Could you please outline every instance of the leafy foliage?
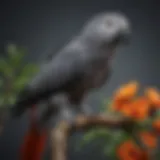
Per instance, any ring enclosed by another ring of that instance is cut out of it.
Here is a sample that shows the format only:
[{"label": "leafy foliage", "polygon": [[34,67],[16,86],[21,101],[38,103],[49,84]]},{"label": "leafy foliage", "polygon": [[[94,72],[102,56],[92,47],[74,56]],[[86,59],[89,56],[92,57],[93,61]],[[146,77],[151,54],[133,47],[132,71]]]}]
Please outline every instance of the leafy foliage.
[{"label": "leafy foliage", "polygon": [[[122,130],[118,130],[114,131],[108,128],[97,127],[95,128],[94,128],[85,133],[81,141],[80,142],[79,146],[79,150],[83,148],[85,145],[89,145],[89,144],[93,143],[98,147],[96,148],[101,147],[102,153],[103,154],[111,159],[117,159],[115,151],[116,151],[117,145],[124,141],[125,140],[129,138],[129,136],[126,132]],[[101,111],[102,113],[106,112],[106,115],[110,110],[110,105],[111,103],[109,101],[104,103],[105,105],[102,106]],[[99,145],[99,143],[100,141],[101,145]],[[107,106],[108,104],[108,108]]]},{"label": "leafy foliage", "polygon": [[[139,87],[138,83],[133,82],[123,85],[117,90],[112,98],[112,102],[106,102],[102,108],[102,112],[110,115],[111,114],[117,115],[121,114],[121,115],[129,118],[134,121],[134,125],[128,128],[132,130],[127,130],[123,128],[116,130],[111,129],[107,128],[95,128],[85,133],[82,140],[80,144],[80,149],[85,145],[90,144],[94,142],[97,146],[97,148],[101,147],[101,149],[105,155],[111,159],[120,159],[120,160],[124,159],[137,160],[137,159],[142,160],[148,160],[150,152],[155,152],[153,156],[159,159],[159,153],[157,150],[159,140],[160,132],[160,93],[157,89],[150,87],[147,88],[142,96],[136,96],[137,91]],[[145,150],[140,147],[145,145]],[[101,146],[97,143],[100,142]]]},{"label": "leafy foliage", "polygon": [[28,64],[25,60],[25,57],[27,53],[25,49],[21,47],[19,47],[13,44],[11,44],[7,46],[5,55],[0,57],[0,106],[1,108],[8,105],[8,104],[12,104],[15,102],[16,96],[18,93],[24,86],[28,81],[38,70],[38,69],[37,65],[29,63]]}]

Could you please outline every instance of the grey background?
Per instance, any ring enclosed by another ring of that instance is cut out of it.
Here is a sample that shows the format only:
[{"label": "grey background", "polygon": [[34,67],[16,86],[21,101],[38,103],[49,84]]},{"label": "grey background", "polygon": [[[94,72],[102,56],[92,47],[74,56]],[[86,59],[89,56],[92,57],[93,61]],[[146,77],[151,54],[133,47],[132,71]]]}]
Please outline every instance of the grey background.
[{"label": "grey background", "polygon": [[[119,10],[125,13],[131,20],[133,27],[133,33],[132,42],[129,47],[118,52],[113,62],[113,74],[111,80],[100,90],[90,96],[88,101],[93,107],[96,112],[98,109],[98,105],[100,105],[104,98],[109,98],[112,94],[113,90],[117,88],[121,84],[134,79],[139,81],[142,85],[142,87],[150,85],[160,87],[160,77],[159,73],[160,65],[160,44],[159,46],[160,38],[160,17],[159,19],[160,9],[158,4],[158,0],[94,0],[60,0],[56,1],[52,0],[30,0],[26,1],[18,0],[7,0],[0,3],[0,49],[2,52],[4,47],[8,42],[13,42],[19,45],[22,45],[28,48],[29,53],[27,57],[29,61],[38,62],[44,61],[45,55],[51,52],[55,52],[60,48],[76,34],[82,26],[83,24],[89,17],[98,12],[108,10]],[[6,128],[3,134],[0,138],[0,160],[17,160],[18,149],[24,134],[27,128],[27,124],[26,117],[24,117],[18,121],[11,121],[6,124]],[[84,151],[78,153],[72,152],[73,146],[73,142],[69,152],[69,159],[105,159],[91,147],[84,149]],[[46,152],[46,159],[48,159],[48,152]]]}]

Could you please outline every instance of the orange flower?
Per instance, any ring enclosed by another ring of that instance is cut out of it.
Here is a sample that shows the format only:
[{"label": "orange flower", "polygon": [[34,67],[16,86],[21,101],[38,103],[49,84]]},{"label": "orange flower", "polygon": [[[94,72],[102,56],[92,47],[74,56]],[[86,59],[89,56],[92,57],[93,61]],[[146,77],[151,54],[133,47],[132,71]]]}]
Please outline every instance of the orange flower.
[{"label": "orange flower", "polygon": [[121,85],[123,86],[119,88],[115,93],[114,99],[117,100],[129,100],[134,97],[138,89],[138,83],[134,81],[132,81],[127,84],[123,85]]},{"label": "orange flower", "polygon": [[134,101],[133,100],[132,108],[133,106],[132,116],[137,119],[142,119],[142,120],[146,118],[147,118],[149,110],[149,104],[147,100],[148,99],[146,99],[142,97],[139,98]]},{"label": "orange flower", "polygon": [[158,133],[160,134],[160,119],[156,119],[158,120],[153,121],[152,125],[154,130]]},{"label": "orange flower", "polygon": [[149,101],[150,101],[151,105],[152,105],[156,108],[160,108],[160,94],[156,89],[152,88],[148,88],[147,90],[146,88],[145,94]]},{"label": "orange flower", "polygon": [[125,100],[117,100],[119,99],[115,100],[112,102],[112,109],[117,111],[121,111],[126,105],[127,102],[127,104],[129,103]]},{"label": "orange flower", "polygon": [[146,153],[145,155],[143,151],[142,153],[142,150],[134,143],[132,143],[134,142],[130,140],[128,141],[127,141],[121,144],[117,150],[117,155],[120,160],[140,160],[144,159],[142,160],[147,160],[147,158]]},{"label": "orange flower", "polygon": [[126,84],[121,87],[115,92],[115,96],[113,98],[112,108],[117,111],[121,111],[126,105],[126,104],[130,103],[131,98],[133,98],[133,97],[136,93],[138,89],[138,83],[134,81],[129,82],[131,83]]},{"label": "orange flower", "polygon": [[142,141],[147,147],[151,148],[155,148],[157,145],[157,138],[155,134],[150,132],[144,132],[146,131],[142,132],[139,134],[139,135]]},{"label": "orange flower", "polygon": [[129,104],[124,104],[123,107],[120,112],[125,116],[130,117],[130,118],[133,117],[133,108],[131,103],[127,103]]},{"label": "orange flower", "polygon": [[123,109],[121,111],[124,115],[135,119],[138,120],[145,120],[143,119],[147,118],[149,111],[149,104],[146,98],[142,97],[141,97],[137,99],[136,99],[132,102],[129,104],[123,105],[126,107],[123,107]]}]

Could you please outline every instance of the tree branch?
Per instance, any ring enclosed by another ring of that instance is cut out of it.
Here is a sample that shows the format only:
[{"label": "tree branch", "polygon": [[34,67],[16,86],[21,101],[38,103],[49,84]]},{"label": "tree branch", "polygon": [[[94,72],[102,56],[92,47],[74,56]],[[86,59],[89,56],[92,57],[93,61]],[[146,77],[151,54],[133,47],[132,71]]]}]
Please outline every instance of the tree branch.
[{"label": "tree branch", "polygon": [[117,117],[103,115],[101,114],[102,115],[92,116],[78,116],[72,124],[70,124],[66,122],[60,122],[58,126],[51,132],[52,148],[52,160],[66,160],[67,158],[67,146],[68,142],[67,142],[70,135],[74,132],[79,130],[83,130],[84,131],[93,127],[98,126],[108,127],[117,128],[124,128],[124,130],[127,126],[131,126],[133,124],[132,121],[123,117],[121,117],[115,116]]}]

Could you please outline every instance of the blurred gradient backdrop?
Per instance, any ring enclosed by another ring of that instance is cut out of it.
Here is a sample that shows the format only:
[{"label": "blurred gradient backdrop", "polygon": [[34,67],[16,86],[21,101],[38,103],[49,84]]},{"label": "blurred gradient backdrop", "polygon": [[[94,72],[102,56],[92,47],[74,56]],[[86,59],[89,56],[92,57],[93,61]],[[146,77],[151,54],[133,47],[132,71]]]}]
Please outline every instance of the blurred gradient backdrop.
[{"label": "blurred gradient backdrop", "polygon": [[[89,97],[88,103],[92,105],[95,111],[98,111],[98,106],[102,104],[103,99],[108,98],[112,95],[113,90],[123,83],[125,83],[132,79],[137,80],[144,86],[152,85],[153,86],[160,87],[160,52],[160,8],[158,4],[158,0],[57,0],[59,1],[51,0],[23,0],[3,0],[0,4],[0,51],[3,51],[4,47],[9,43],[16,43],[17,45],[21,45],[27,48],[29,52],[27,57],[29,61],[41,63],[45,60],[47,54],[58,51],[62,47],[80,30],[86,20],[91,16],[98,12],[110,10],[116,10],[124,12],[131,20],[133,28],[132,44],[129,47],[120,51],[115,57],[113,64],[113,70],[112,77],[109,82],[100,90]],[[20,144],[27,127],[28,122],[25,116],[18,121],[7,122],[4,133],[0,138],[0,160],[17,160],[18,148]],[[97,151],[92,147],[87,147],[81,152],[72,152],[74,143],[72,141],[69,151],[69,160],[91,159],[95,160],[99,158],[101,160],[106,159]],[[46,156],[45,160],[49,159],[49,151],[46,151]],[[77,135],[71,138],[71,141],[76,140]]]}]

